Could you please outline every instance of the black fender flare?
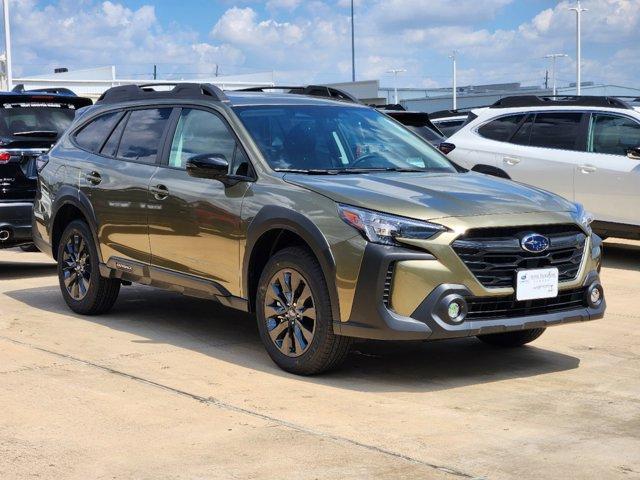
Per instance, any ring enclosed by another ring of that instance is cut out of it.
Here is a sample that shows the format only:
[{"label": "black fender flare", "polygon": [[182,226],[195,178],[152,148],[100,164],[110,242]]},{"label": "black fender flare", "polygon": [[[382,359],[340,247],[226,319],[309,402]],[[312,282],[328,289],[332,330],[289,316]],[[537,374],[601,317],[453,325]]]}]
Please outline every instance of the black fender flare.
[{"label": "black fender flare", "polygon": [[[52,207],[52,212],[49,233],[53,251],[53,226],[55,225],[58,214],[61,208],[68,205],[72,205],[80,211],[87,221],[92,234],[98,255],[99,262],[102,263],[102,258],[100,246],[98,239],[98,222],[91,202],[83,192],[74,187],[68,186],[63,186],[59,191]],[[51,252],[55,255],[58,252]]]},{"label": "black fender flare", "polygon": [[296,211],[284,207],[272,206],[264,206],[252,220],[247,230],[246,245],[242,266],[243,276],[243,288],[248,297],[250,296],[249,279],[249,269],[254,248],[259,239],[267,232],[275,230],[287,230],[301,237],[310,248],[318,260],[324,275],[329,292],[334,320],[339,322],[340,316],[339,299],[335,282],[336,268],[335,260],[327,240],[315,224],[307,217]]},{"label": "black fender flare", "polygon": [[511,179],[507,172],[497,167],[489,165],[481,164],[476,164],[471,170],[475,172],[481,173],[497,177],[507,179]]}]

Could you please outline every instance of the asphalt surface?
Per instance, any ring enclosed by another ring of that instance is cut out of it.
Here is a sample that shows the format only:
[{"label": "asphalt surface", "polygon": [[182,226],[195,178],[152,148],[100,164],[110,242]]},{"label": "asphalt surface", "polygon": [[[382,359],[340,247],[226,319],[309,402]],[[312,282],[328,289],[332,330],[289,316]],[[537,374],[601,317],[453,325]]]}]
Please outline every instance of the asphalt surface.
[{"label": "asphalt surface", "polygon": [[169,479],[252,478],[341,479],[345,478],[496,479],[640,479],[640,243],[607,242],[602,276],[609,308],[604,320],[551,328],[531,346],[514,350],[497,350],[472,339],[429,343],[357,344],[342,370],[314,378],[299,378],[281,371],[272,364],[260,342],[252,317],[207,302],[141,286],[125,287],[112,313],[98,317],[83,317],[70,313],[60,295],[54,266],[44,255],[0,250],[0,479],[44,478],[61,479]]}]

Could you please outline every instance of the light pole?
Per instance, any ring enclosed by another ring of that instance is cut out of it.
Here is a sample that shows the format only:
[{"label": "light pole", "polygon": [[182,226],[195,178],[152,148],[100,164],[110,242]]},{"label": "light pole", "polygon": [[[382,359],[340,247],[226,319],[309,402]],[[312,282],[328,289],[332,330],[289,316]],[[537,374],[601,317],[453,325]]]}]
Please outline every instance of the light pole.
[{"label": "light pole", "polygon": [[576,12],[576,24],[577,62],[577,70],[576,74],[577,80],[576,85],[577,91],[577,95],[581,95],[581,19],[582,13],[588,11],[588,9],[582,8],[580,0],[577,0],[577,6],[569,9]]},{"label": "light pole", "polygon": [[453,110],[457,110],[457,53],[459,53],[455,50],[453,50],[451,55],[449,55],[449,58],[452,59],[453,69],[453,81],[452,90],[453,106]]},{"label": "light pole", "polygon": [[394,94],[395,102],[396,106],[399,102],[398,95],[397,78],[397,74],[406,72],[406,70],[404,69],[392,69],[387,72],[388,73],[393,73],[394,75]]},{"label": "light pole", "polygon": [[10,31],[9,10],[9,0],[3,0],[3,10],[5,37],[5,48],[6,70],[7,86],[7,90],[11,91],[13,87],[12,70],[11,47]]},{"label": "light pole", "polygon": [[351,0],[351,33],[352,67],[352,82],[355,82],[356,78],[355,67],[355,44],[354,21],[354,0]]},{"label": "light pole", "polygon": [[557,93],[556,76],[556,62],[557,58],[566,57],[569,55],[561,53],[557,53],[555,54],[549,54],[544,57],[547,58],[551,58],[552,60],[552,83],[553,93],[554,97]]}]

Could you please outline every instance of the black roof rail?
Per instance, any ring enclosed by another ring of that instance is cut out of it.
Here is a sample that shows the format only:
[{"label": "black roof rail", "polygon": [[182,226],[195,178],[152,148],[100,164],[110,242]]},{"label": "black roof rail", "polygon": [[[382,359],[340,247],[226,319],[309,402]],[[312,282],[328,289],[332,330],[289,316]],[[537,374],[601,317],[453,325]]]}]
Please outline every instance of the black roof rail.
[{"label": "black roof rail", "polygon": [[[215,101],[228,102],[228,98],[224,92],[218,87],[211,84],[183,83],[162,82],[160,83],[151,83],[136,85],[126,85],[113,87],[105,91],[96,102],[98,104],[105,104],[136,100],[157,99],[169,99],[173,98],[186,99],[201,99],[204,97],[208,97]],[[160,86],[173,86],[172,90],[157,90],[153,88]]]},{"label": "black roof rail", "polygon": [[490,108],[508,108],[521,107],[544,106],[570,106],[593,107],[598,107],[632,109],[626,102],[615,97],[607,96],[583,96],[565,95],[545,96],[525,95],[523,96],[511,96],[503,98],[494,103]]},{"label": "black roof rail", "polygon": [[287,93],[314,96],[329,98],[336,100],[346,101],[354,103],[360,103],[359,100],[352,95],[345,91],[337,88],[321,85],[309,85],[307,86],[275,86],[253,87],[245,88],[235,91],[254,92],[264,92],[274,90],[283,90]]}]

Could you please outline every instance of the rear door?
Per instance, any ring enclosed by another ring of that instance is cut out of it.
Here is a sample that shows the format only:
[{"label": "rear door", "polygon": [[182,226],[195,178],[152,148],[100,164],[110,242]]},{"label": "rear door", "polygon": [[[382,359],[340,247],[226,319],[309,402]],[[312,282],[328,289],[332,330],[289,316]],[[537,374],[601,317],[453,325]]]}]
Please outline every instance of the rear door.
[{"label": "rear door", "polygon": [[183,108],[178,116],[173,134],[169,134],[164,163],[154,175],[150,184],[151,191],[149,217],[152,265],[214,281],[236,296],[240,294],[240,241],[242,236],[240,217],[243,198],[249,184],[244,181],[230,187],[211,179],[195,178],[187,174],[185,166],[188,159],[198,154],[212,154],[223,155],[230,164],[231,173],[249,175],[251,169],[244,150],[224,119],[214,111],[196,108]]},{"label": "rear door", "polygon": [[582,112],[570,111],[561,111],[557,112],[538,112],[527,115],[511,138],[501,146],[497,166],[505,171],[514,180],[550,191],[571,200],[574,198],[574,170],[584,156],[586,148],[586,125],[589,117]]},{"label": "rear door", "polygon": [[640,146],[640,123],[635,119],[628,116],[611,113],[592,113],[589,124],[588,150],[575,170],[575,198],[585,206],[598,220],[633,225],[640,225],[640,213],[637,209],[640,205],[640,161],[629,158],[626,153],[627,149]]},{"label": "rear door", "polygon": [[102,256],[105,262],[113,262],[117,259],[131,260],[147,264],[151,261],[148,232],[149,194],[148,188],[150,180],[156,171],[161,143],[172,111],[172,107],[149,107],[105,114],[90,123],[76,134],[75,141],[90,153],[80,166],[79,179],[80,190],[89,198],[98,222],[98,234]]}]

